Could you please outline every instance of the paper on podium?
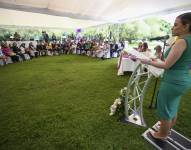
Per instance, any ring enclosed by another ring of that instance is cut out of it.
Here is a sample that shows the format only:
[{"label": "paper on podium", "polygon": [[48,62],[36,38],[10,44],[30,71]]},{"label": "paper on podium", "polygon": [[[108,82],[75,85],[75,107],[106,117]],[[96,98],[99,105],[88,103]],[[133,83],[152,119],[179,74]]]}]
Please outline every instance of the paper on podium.
[{"label": "paper on podium", "polygon": [[144,53],[138,52],[139,51],[133,49],[129,49],[127,52],[132,55],[139,59],[144,59],[149,60],[150,58],[143,54]]},{"label": "paper on podium", "polygon": [[[148,68],[149,72],[150,72],[156,77],[158,77],[163,74],[164,70],[164,69],[159,68],[149,65],[148,64]],[[134,56],[139,59],[143,59],[150,60],[152,59],[150,58],[147,56],[146,56],[140,52],[137,51],[133,49],[129,50],[128,49],[128,53]],[[159,59],[156,61],[161,61]]]},{"label": "paper on podium", "polygon": [[153,75],[156,77],[158,77],[162,75],[164,71],[164,69],[159,68],[149,65],[148,66],[149,73],[150,71],[152,74]]}]

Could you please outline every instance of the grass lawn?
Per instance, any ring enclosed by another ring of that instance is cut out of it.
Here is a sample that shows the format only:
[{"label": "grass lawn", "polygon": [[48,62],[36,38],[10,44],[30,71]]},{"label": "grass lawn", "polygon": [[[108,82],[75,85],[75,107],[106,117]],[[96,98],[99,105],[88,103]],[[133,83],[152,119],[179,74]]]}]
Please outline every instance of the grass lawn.
[{"label": "grass lawn", "polygon": [[[43,57],[22,63],[12,64],[0,68],[0,150],[141,150],[145,150],[154,149],[140,136],[147,128],[124,124],[118,121],[118,116],[109,116],[109,106],[113,103],[114,99],[118,97],[120,89],[127,85],[130,74],[123,76],[117,76],[116,63],[117,59],[101,60],[84,56],[69,55],[65,56]],[[191,139],[191,127],[190,123],[191,109],[191,90],[182,98],[179,114],[179,117],[175,129]],[[146,123],[150,128],[157,120],[155,110],[151,110],[147,108],[150,102],[153,93],[154,79],[149,88],[144,101],[144,115]]]}]

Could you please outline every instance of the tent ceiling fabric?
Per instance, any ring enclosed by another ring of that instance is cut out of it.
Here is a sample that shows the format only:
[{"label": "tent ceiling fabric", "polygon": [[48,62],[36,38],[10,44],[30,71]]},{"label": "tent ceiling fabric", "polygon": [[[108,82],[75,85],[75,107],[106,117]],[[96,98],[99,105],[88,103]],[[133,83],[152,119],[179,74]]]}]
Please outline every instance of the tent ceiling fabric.
[{"label": "tent ceiling fabric", "polygon": [[69,29],[85,28],[91,26],[95,26],[101,24],[105,23],[103,22],[94,21],[88,20],[84,20],[74,19],[66,17],[55,16],[43,14],[27,12],[13,10],[5,9],[1,9],[0,7],[0,25],[7,25],[26,26],[39,27],[58,28],[71,28]]},{"label": "tent ceiling fabric", "polygon": [[[84,27],[90,26],[98,24],[106,23],[119,22],[132,19],[133,18],[144,17],[144,16],[170,13],[178,11],[188,10],[191,9],[191,0],[167,0],[165,1],[157,0],[105,0],[107,1],[102,0],[0,0],[0,7],[5,9],[9,9],[37,13],[46,14],[56,16],[73,18],[74,19],[79,19],[87,25],[78,25]],[[88,21],[87,20],[95,23],[89,25],[84,22]]]}]

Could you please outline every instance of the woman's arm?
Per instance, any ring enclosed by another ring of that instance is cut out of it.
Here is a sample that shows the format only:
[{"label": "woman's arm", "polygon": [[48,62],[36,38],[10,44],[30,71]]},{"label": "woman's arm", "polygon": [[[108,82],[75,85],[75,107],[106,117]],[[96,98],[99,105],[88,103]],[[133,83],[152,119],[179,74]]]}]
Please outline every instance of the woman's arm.
[{"label": "woman's arm", "polygon": [[159,68],[168,69],[173,66],[176,62],[181,56],[186,48],[186,43],[184,39],[180,39],[172,46],[171,50],[168,55],[166,59],[164,60],[166,61],[161,62],[153,61],[149,60],[141,59],[140,60],[142,63],[154,66]]}]

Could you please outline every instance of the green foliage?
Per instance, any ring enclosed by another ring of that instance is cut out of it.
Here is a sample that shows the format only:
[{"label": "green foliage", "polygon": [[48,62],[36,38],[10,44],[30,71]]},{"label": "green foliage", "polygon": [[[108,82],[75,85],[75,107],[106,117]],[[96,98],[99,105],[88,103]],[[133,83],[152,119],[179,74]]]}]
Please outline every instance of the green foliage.
[{"label": "green foliage", "polygon": [[10,36],[14,35],[15,32],[18,32],[20,35],[22,39],[23,40],[38,39],[42,39],[42,31],[46,31],[49,35],[50,39],[52,35],[54,32],[57,37],[57,39],[61,39],[61,35],[62,37],[63,33],[67,33],[67,35],[72,34],[74,31],[71,29],[62,29],[48,28],[32,27],[13,26],[9,26],[1,25],[0,28],[0,41],[5,40],[9,40]]},{"label": "green foliage", "polygon": [[165,35],[170,34],[171,28],[170,23],[167,22],[163,20],[156,18],[148,18],[150,19],[145,19],[145,21],[151,28],[151,34],[150,36],[152,37],[157,36],[161,36]]},{"label": "green foliage", "polygon": [[[163,20],[156,18],[146,18],[148,19],[134,21],[120,24],[106,24],[98,26],[86,28],[87,29],[83,29],[82,35],[88,38],[99,39],[103,40],[104,39],[108,39],[112,41],[127,40],[131,43],[132,39],[146,39],[148,38],[170,34],[170,24]],[[14,34],[14,32],[18,32],[24,40],[28,40],[32,38],[36,39],[40,39],[42,35],[41,34],[42,30],[44,30],[49,34],[50,38],[51,36],[54,32],[58,39],[60,39],[63,34],[71,35],[74,34],[74,30],[70,29],[54,29],[48,28],[28,27],[8,26],[0,26],[0,40],[4,40],[9,39],[10,36]]]},{"label": "green foliage", "polygon": [[135,39],[145,39],[157,36],[161,36],[165,35],[170,34],[170,23],[167,22],[163,20],[156,18],[146,18],[148,19],[134,21],[120,24],[110,24],[93,27],[85,29],[83,35],[89,37],[94,37],[100,34],[102,35],[102,38],[108,38],[106,39],[112,38],[109,40],[114,41],[123,40],[127,40],[131,43],[132,40]]}]

